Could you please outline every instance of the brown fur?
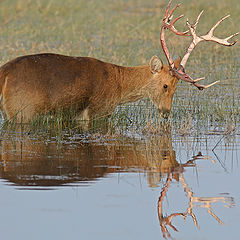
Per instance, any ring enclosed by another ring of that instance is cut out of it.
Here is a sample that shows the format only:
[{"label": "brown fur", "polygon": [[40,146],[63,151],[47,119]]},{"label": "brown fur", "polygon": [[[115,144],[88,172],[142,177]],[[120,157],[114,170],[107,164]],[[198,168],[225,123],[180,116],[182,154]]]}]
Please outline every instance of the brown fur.
[{"label": "brown fur", "polygon": [[[20,57],[8,62],[0,68],[0,92],[1,100],[0,107],[5,119],[10,120],[16,117],[18,121],[26,122],[33,119],[38,114],[56,110],[59,108],[69,109],[72,105],[77,109],[78,117],[83,119],[88,120],[95,115],[110,115],[117,105],[138,100],[142,98],[149,97],[154,103],[160,112],[169,112],[171,108],[173,95],[175,91],[178,80],[169,74],[168,66],[162,66],[161,60],[155,56],[150,60],[150,65],[134,67],[123,67],[101,61],[93,58],[85,57],[73,57],[55,54],[46,53]],[[167,88],[163,87],[167,84]]]}]

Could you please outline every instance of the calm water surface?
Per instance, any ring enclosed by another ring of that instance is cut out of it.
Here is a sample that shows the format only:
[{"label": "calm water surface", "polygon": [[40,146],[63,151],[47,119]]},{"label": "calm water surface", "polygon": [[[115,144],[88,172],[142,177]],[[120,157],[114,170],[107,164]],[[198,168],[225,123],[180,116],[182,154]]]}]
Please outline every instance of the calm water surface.
[{"label": "calm water surface", "polygon": [[41,137],[6,135],[1,138],[0,187],[0,210],[1,214],[0,223],[1,239],[9,240],[22,239],[105,239],[192,239],[238,239],[239,235],[238,230],[240,215],[239,167],[240,145],[240,135],[233,136],[211,135],[201,137],[179,137],[167,135],[135,139],[126,138],[105,140],[101,138],[82,140],[81,136],[68,137],[63,141],[57,143],[55,139],[45,139]]}]

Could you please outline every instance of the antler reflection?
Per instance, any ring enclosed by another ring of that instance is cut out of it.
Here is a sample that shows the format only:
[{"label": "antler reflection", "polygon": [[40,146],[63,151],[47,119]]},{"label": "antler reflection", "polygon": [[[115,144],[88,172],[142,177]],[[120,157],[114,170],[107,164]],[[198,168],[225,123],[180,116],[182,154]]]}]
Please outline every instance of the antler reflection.
[{"label": "antler reflection", "polygon": [[[184,164],[180,164],[182,167],[180,172],[178,172],[179,177],[178,180],[180,181],[186,195],[189,200],[187,210],[184,212],[179,212],[173,213],[167,216],[163,216],[163,201],[173,179],[173,172],[175,171],[169,173],[165,183],[162,189],[158,202],[158,216],[161,229],[164,239],[172,238],[167,228],[169,225],[174,231],[178,231],[176,227],[172,225],[172,220],[174,217],[181,216],[185,221],[188,215],[191,217],[195,225],[199,230],[200,228],[198,224],[197,218],[193,211],[195,207],[199,207],[207,209],[208,213],[220,224],[224,224],[222,220],[213,212],[212,208],[212,204],[217,202],[221,202],[226,203],[228,207],[234,206],[234,199],[231,197],[195,197],[193,192],[189,186],[184,178],[182,168],[189,166],[193,166],[195,160],[199,159],[203,157],[201,153],[197,154],[199,155],[193,157],[193,159]],[[174,169],[178,171],[180,166],[178,166],[178,169]]]},{"label": "antler reflection", "polygon": [[163,188],[160,196],[158,202],[158,216],[161,228],[162,233],[164,238],[167,239],[166,236],[167,234],[167,237],[171,238],[171,236],[168,230],[167,231],[167,226],[170,226],[174,231],[178,231],[175,226],[173,226],[171,222],[174,217],[179,216],[184,216],[183,213],[174,213],[168,216],[163,217],[163,200],[170,185],[170,183],[172,180],[172,173],[170,173],[165,184]]}]

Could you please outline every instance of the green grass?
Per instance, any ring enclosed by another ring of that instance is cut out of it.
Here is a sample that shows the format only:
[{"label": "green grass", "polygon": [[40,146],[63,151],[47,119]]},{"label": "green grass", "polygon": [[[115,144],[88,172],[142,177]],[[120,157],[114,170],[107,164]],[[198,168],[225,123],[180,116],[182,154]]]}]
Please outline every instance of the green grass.
[{"label": "green grass", "polygon": [[[1,29],[0,46],[0,63],[3,64],[17,56],[43,52],[51,52],[76,56],[89,56],[120,65],[130,66],[147,64],[152,56],[158,54],[166,64],[166,61],[159,44],[159,31],[162,17],[167,1],[121,0],[117,1],[105,0],[73,0],[69,1],[57,0],[25,0],[6,0],[0,2],[0,25]],[[205,76],[204,84],[218,80],[222,80],[219,84],[205,91],[199,91],[195,88],[185,83],[180,83],[174,98],[173,108],[171,116],[167,123],[171,125],[176,134],[201,133],[208,133],[214,131],[225,131],[230,125],[234,129],[239,129],[240,95],[240,59],[239,55],[240,43],[230,48],[217,45],[213,43],[203,43],[198,46],[192,54],[186,67],[187,72],[195,78]],[[178,23],[177,27],[181,30],[185,29],[184,22],[187,16],[192,23],[203,8],[204,13],[199,24],[198,31],[203,34],[221,17],[230,13],[231,17],[222,23],[216,30],[216,35],[220,37],[226,36],[239,31],[240,13],[240,5],[238,0],[225,1],[221,0],[210,1],[204,0],[185,0],[175,15],[184,13],[186,17]],[[110,123],[112,131],[121,133],[131,131],[141,134],[147,131],[157,132],[166,124],[165,120],[161,119],[150,102],[144,100],[137,103],[118,107],[111,118]],[[61,114],[53,120],[50,116],[44,118],[40,117],[33,125],[34,129],[41,129],[46,132],[55,129],[59,132],[65,129],[76,129],[77,125],[72,118],[68,119]],[[190,40],[183,37],[177,37],[170,33],[167,36],[167,42],[172,54],[175,58],[183,54]]]}]

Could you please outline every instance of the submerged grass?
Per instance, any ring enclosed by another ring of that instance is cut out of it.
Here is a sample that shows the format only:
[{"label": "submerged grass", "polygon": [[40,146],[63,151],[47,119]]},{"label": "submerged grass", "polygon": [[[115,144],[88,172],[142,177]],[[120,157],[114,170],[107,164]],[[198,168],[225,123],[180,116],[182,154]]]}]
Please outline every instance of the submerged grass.
[{"label": "submerged grass", "polygon": [[[94,0],[85,1],[81,0],[62,1],[36,0],[19,1],[15,0],[0,1],[0,24],[1,30],[0,43],[0,63],[2,64],[18,56],[42,52],[53,52],[61,54],[77,56],[89,56],[117,64],[130,66],[148,64],[151,56],[158,54],[165,62],[165,58],[160,48],[159,37],[159,30],[163,14],[167,1],[121,0],[117,1],[105,0],[100,1]],[[141,134],[149,132],[154,134],[171,125],[173,132],[179,135],[208,133],[230,129],[239,133],[240,113],[240,59],[239,55],[240,45],[228,48],[211,43],[202,43],[195,49],[187,65],[187,70],[194,78],[206,76],[204,83],[220,80],[220,84],[201,92],[185,83],[180,83],[174,98],[172,113],[168,120],[163,119],[148,100],[143,100],[139,102],[117,107],[109,121],[110,133],[122,133],[130,132]],[[240,5],[238,0],[218,0],[210,1],[184,0],[182,6],[177,10],[179,14],[183,14],[189,18],[190,22],[194,21],[197,15],[203,8],[204,12],[197,30],[203,35],[220,18],[230,13],[231,17],[220,25],[216,30],[216,35],[220,37],[226,36],[239,31],[236,26],[240,19]],[[54,117],[50,114],[38,117],[31,126],[33,132],[46,132],[52,135],[57,135],[66,130],[72,132],[82,131],[73,115],[60,110]],[[190,39],[175,36],[169,32],[166,37],[172,55],[176,57],[183,54]],[[91,131],[98,131],[106,125],[106,121],[102,119],[94,119]],[[185,18],[176,25],[179,29],[183,31]],[[10,123],[11,128],[16,125]]]}]

